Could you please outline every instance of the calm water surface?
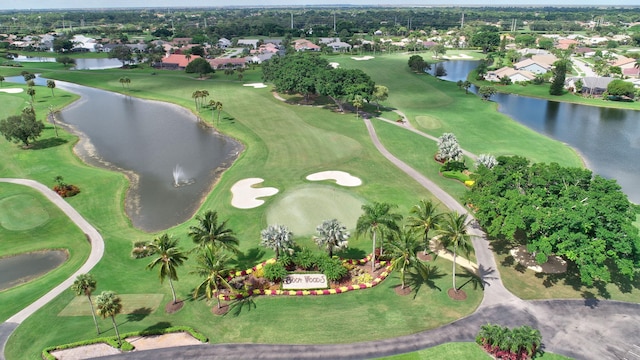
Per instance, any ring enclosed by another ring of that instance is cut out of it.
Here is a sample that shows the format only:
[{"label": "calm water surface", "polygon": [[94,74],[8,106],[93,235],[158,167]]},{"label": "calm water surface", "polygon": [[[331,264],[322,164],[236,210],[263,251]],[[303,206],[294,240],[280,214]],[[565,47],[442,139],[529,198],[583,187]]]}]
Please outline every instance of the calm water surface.
[{"label": "calm water surface", "polygon": [[[76,58],[76,65],[71,69],[82,70],[92,70],[114,68],[122,67],[122,63],[118,59],[100,58]],[[57,58],[53,57],[29,57],[22,55],[20,55],[13,60],[19,62],[55,62]]]},{"label": "calm water surface", "polygon": [[56,268],[66,261],[67,257],[67,253],[62,250],[53,250],[51,251],[46,251],[22,254],[0,259],[0,290],[7,289],[28,281],[40,276]]},{"label": "calm water surface", "polygon": [[[633,203],[640,203],[640,188],[637,184],[640,178],[640,111],[606,108],[557,102],[508,94],[497,94],[491,99],[499,104],[499,111],[538,132],[568,144],[580,152],[591,170],[604,177],[616,180]],[[477,61],[456,60],[444,62],[447,73],[446,79],[450,81],[465,80],[469,72],[477,66]]]}]

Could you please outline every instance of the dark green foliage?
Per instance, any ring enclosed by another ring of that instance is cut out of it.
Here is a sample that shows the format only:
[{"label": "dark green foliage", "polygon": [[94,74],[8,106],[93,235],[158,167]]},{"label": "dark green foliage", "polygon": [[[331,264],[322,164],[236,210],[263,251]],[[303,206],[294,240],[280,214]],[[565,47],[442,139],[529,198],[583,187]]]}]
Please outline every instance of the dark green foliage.
[{"label": "dark green foliage", "polygon": [[36,120],[35,112],[30,108],[25,108],[19,116],[17,115],[11,116],[3,120],[0,120],[0,132],[8,141],[21,142],[25,146],[29,146],[31,141],[35,141],[44,129],[44,124],[40,121]]},{"label": "dark green foliage", "polygon": [[262,65],[263,79],[271,82],[275,85],[277,90],[286,93],[298,93],[304,95],[307,100],[310,95],[316,93],[317,89],[317,80],[321,73],[329,70],[329,65],[327,60],[315,54],[307,53],[296,53],[282,57],[278,56],[273,57]]},{"label": "dark green foliage", "polygon": [[120,45],[113,48],[109,53],[109,58],[115,58],[121,61],[123,65],[124,66],[133,59],[133,51],[128,47],[124,45]]},{"label": "dark green foliage", "polygon": [[485,87],[484,85],[479,88],[478,93],[481,97],[483,100],[488,101],[497,91],[495,87],[487,85]]},{"label": "dark green foliage", "polygon": [[483,53],[487,53],[492,51],[499,45],[500,41],[499,29],[494,26],[481,26],[472,36],[470,42],[470,46],[478,47],[482,49]]},{"label": "dark green foliage", "polygon": [[527,159],[520,157],[499,157],[497,166],[490,170],[482,167],[478,168],[476,181],[466,201],[473,204],[476,217],[491,237],[515,240],[518,233],[520,242],[527,245],[529,251],[536,254],[536,260],[542,263],[553,253],[574,263],[584,284],[590,285],[599,280],[607,282],[620,277],[632,280],[640,264],[640,239],[637,228],[633,225],[637,211],[615,181],[592,175],[590,170],[578,168],[566,168],[556,164],[530,164]]},{"label": "dark green foliage", "polygon": [[635,89],[633,83],[619,79],[615,79],[608,84],[607,89],[607,93],[611,96],[626,96],[632,98],[634,97]]},{"label": "dark green foliage", "polygon": [[562,95],[566,76],[567,69],[568,65],[567,60],[559,60],[554,63],[555,68],[554,71],[554,77],[549,90],[550,95]]},{"label": "dark green foliage", "polygon": [[153,250],[145,245],[147,245],[147,241],[138,241],[133,244],[133,248],[131,254],[132,258],[138,259],[146,257],[153,255]]},{"label": "dark green foliage", "polygon": [[531,358],[536,354],[542,343],[542,337],[540,331],[531,327],[526,325],[511,329],[497,325],[487,324],[482,326],[476,338],[476,343],[484,348],[485,351],[497,358],[506,359],[522,360]]},{"label": "dark green foliage", "polygon": [[422,73],[426,71],[431,69],[431,65],[424,60],[420,55],[414,55],[410,57],[408,61],[408,65],[412,71],[420,73]]},{"label": "dark green foliage", "polygon": [[311,252],[311,250],[305,248],[300,251],[296,252],[293,256],[293,260],[294,264],[300,268],[305,270],[309,270],[316,266],[316,262],[317,258],[314,253]]},{"label": "dark green foliage", "polygon": [[327,254],[321,254],[324,256],[319,256],[318,261],[318,267],[321,272],[326,276],[329,281],[338,281],[342,279],[346,275],[348,271],[346,267],[342,263],[340,259],[329,258]]},{"label": "dark green foliage", "polygon": [[213,68],[211,67],[210,63],[203,58],[195,58],[186,66],[185,71],[187,73],[198,73],[200,77],[203,77],[207,74],[215,72]]},{"label": "dark green foliage", "polygon": [[283,279],[287,276],[288,272],[282,263],[277,262],[272,264],[268,264],[264,266],[264,277],[270,281],[275,282],[281,281]]},{"label": "dark green foliage", "polygon": [[441,171],[457,171],[461,172],[462,171],[467,170],[467,168],[464,161],[448,161],[441,167]]}]

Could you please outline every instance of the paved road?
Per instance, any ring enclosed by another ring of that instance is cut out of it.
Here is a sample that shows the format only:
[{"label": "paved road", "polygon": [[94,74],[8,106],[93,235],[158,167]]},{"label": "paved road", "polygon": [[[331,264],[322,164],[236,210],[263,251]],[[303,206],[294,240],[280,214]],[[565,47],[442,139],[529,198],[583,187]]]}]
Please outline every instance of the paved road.
[{"label": "paved road", "polygon": [[103,239],[99,232],[91,225],[72,207],[62,198],[56,193],[41,183],[32,180],[22,179],[0,178],[0,182],[10,183],[28,186],[40,192],[63,211],[86,235],[91,243],[91,251],[89,257],[85,263],[70,277],[40,298],[25,308],[8,319],[0,325],[0,360],[4,360],[4,348],[11,334],[24,320],[71,286],[77,275],[89,272],[98,262],[102,258],[104,251],[104,244]]}]

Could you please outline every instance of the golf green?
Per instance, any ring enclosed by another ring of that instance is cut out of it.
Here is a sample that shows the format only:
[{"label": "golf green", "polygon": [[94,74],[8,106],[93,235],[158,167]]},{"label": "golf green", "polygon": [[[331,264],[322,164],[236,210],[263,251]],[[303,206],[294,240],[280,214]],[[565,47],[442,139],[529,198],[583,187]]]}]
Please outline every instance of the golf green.
[{"label": "golf green", "polygon": [[38,199],[26,194],[17,194],[0,200],[0,226],[8,230],[19,231],[31,229],[39,226],[45,223],[49,220],[49,215]]},{"label": "golf green", "polygon": [[361,207],[365,202],[349,191],[334,187],[319,185],[305,185],[283,193],[267,211],[267,223],[272,224],[279,224],[287,226],[296,236],[314,234],[316,227],[326,220],[335,218],[349,229],[354,230],[358,218],[362,212]]}]

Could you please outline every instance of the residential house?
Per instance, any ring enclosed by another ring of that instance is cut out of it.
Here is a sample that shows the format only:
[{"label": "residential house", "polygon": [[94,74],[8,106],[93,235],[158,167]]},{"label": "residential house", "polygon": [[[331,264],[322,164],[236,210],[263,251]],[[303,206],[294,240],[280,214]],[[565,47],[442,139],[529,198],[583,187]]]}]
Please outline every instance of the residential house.
[{"label": "residential house", "polygon": [[558,59],[555,55],[551,54],[537,54],[539,55],[535,55],[531,56],[531,60],[539,64],[545,64],[549,66],[552,66]]},{"label": "residential house", "polygon": [[515,69],[511,67],[504,67],[496,70],[489,71],[485,77],[485,80],[494,82],[498,82],[505,76],[511,79],[513,83],[530,81],[535,79],[535,74],[531,71]]},{"label": "residential house", "polygon": [[254,49],[258,48],[258,42],[261,40],[255,39],[240,39],[237,41],[237,45],[241,47],[245,47],[246,46],[250,47]]},{"label": "residential house", "polygon": [[622,70],[634,68],[636,64],[636,59],[626,57],[622,56],[618,56],[617,60],[611,65],[613,66],[617,66],[621,68]]},{"label": "residential house", "polygon": [[171,42],[172,45],[178,47],[190,44],[192,40],[192,38],[173,38]]},{"label": "residential house", "polygon": [[185,69],[188,64],[195,59],[200,58],[200,56],[196,55],[190,55],[190,57],[180,54],[170,54],[162,59],[161,64],[158,66],[164,69],[178,69],[180,70]]},{"label": "residential house", "polygon": [[640,76],[640,68],[639,68],[631,67],[633,68],[628,68],[622,69],[622,74],[624,77],[635,78],[639,78]]},{"label": "residential house", "polygon": [[344,42],[338,41],[333,41],[335,42],[328,43],[327,46],[331,48],[336,52],[350,51],[352,46],[349,44]]},{"label": "residential house", "polygon": [[213,69],[217,70],[229,67],[236,68],[242,68],[246,67],[247,59],[245,58],[217,58],[213,59],[209,59],[208,61],[211,65]]},{"label": "residential house", "polygon": [[71,51],[86,52],[95,52],[97,43],[95,39],[87,37],[83,35],[77,35],[73,36],[70,40],[74,45]]},{"label": "residential house", "polygon": [[293,41],[293,45],[295,50],[298,51],[320,51],[320,46],[317,45],[306,39],[298,39]]},{"label": "residential house", "polygon": [[218,47],[221,48],[225,49],[231,46],[232,46],[232,42],[229,40],[225,38],[220,38],[218,41]]},{"label": "residential house", "polygon": [[277,53],[264,52],[266,53],[260,53],[249,56],[245,58],[246,62],[251,63],[259,64],[272,58]]},{"label": "residential house", "polygon": [[556,46],[555,44],[555,48],[563,50],[568,50],[571,46],[576,47],[578,46],[578,41],[574,39],[570,39],[564,38],[558,40]]},{"label": "residential house", "polygon": [[581,79],[583,83],[582,90],[582,95],[594,95],[599,96],[603,94],[607,89],[609,83],[615,79],[611,77],[585,77]]},{"label": "residential house", "polygon": [[517,63],[513,64],[514,69],[519,70],[523,70],[528,71],[535,74],[544,74],[551,70],[551,65],[541,62],[534,61],[533,59],[526,59]]}]

